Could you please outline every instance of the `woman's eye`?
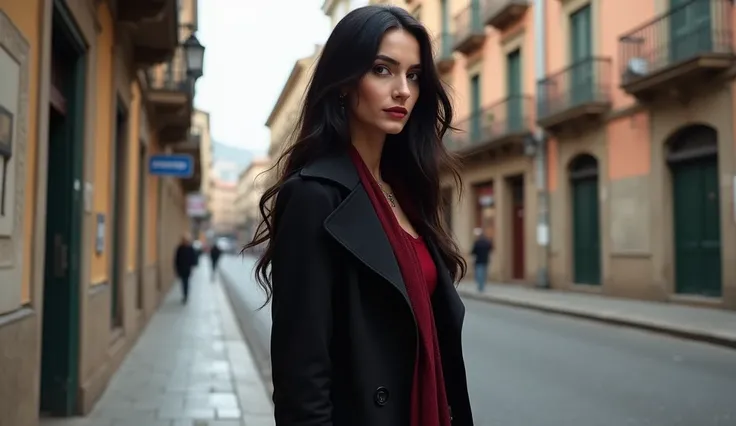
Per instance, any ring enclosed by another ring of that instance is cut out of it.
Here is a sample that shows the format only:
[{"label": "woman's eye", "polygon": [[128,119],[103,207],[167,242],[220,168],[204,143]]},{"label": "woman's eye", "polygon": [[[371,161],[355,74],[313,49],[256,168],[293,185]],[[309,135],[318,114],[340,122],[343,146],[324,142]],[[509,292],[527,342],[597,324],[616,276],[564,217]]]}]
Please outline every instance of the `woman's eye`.
[{"label": "woman's eye", "polygon": [[419,79],[419,74],[417,73],[409,73],[407,76],[407,78],[411,81],[418,81]]},{"label": "woman's eye", "polygon": [[389,71],[387,67],[382,65],[378,65],[374,67],[374,72],[379,75],[385,75],[389,74]]}]

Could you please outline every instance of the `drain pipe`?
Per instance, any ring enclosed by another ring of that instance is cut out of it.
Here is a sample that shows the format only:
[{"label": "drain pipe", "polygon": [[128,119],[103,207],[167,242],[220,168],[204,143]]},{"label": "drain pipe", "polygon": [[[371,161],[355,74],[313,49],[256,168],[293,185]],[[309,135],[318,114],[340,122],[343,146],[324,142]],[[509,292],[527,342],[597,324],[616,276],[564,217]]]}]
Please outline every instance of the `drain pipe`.
[{"label": "drain pipe", "polygon": [[[535,160],[537,197],[538,199],[537,224],[538,266],[536,286],[540,288],[550,288],[549,269],[549,254],[550,232],[549,219],[550,215],[548,185],[547,136],[542,128],[537,126],[534,135],[536,146]],[[535,38],[534,42],[535,50],[535,75],[536,81],[544,80],[546,73],[546,0],[534,0],[534,14]],[[535,94],[538,100],[541,94],[538,89]]]}]

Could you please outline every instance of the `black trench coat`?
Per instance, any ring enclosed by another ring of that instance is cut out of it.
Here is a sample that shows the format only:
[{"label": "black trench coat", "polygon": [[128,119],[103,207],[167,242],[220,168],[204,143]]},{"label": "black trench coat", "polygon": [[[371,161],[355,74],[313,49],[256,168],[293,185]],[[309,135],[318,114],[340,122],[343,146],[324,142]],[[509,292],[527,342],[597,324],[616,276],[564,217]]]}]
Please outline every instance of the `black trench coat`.
[{"label": "black trench coat", "polygon": [[[274,228],[272,329],[271,352],[276,426],[409,426],[410,396],[416,352],[417,330],[405,286],[390,244],[352,162],[346,154],[321,158],[287,180],[276,199]],[[432,300],[439,338],[446,386],[454,426],[469,426],[473,425],[461,343],[461,334],[465,309],[448,272],[433,243],[429,242],[428,247],[437,265],[438,284]]]}]

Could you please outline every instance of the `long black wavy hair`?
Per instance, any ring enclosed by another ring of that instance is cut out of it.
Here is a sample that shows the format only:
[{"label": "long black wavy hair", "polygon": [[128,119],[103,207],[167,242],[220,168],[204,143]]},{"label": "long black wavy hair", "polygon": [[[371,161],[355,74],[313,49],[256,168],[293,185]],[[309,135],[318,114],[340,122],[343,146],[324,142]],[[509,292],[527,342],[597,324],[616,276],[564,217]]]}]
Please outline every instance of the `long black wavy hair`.
[{"label": "long black wavy hair", "polygon": [[399,173],[400,184],[405,187],[421,217],[414,225],[420,233],[435,243],[452,276],[458,282],[465,274],[467,265],[444,222],[442,211],[440,173],[449,173],[453,176],[456,188],[462,188],[456,158],[447,151],[442,141],[452,122],[453,110],[450,99],[435,69],[430,38],[424,26],[402,8],[371,5],[352,10],[338,23],[324,46],[313,73],[291,138],[293,142],[278,159],[271,170],[277,173],[276,182],[264,192],[259,205],[262,219],[251,242],[245,246],[244,251],[265,244],[265,248],[255,265],[256,279],[267,296],[264,306],[271,300],[272,285],[270,268],[273,256],[273,214],[271,208],[282,186],[288,178],[316,158],[344,148],[350,143],[348,120],[341,106],[340,95],[345,88],[355,88],[361,79],[372,69],[384,34],[392,29],[403,29],[415,37],[419,44],[421,67],[419,81],[419,96],[409,119],[400,134],[387,136],[383,151],[381,165],[382,169],[396,172],[386,174],[387,179]]}]

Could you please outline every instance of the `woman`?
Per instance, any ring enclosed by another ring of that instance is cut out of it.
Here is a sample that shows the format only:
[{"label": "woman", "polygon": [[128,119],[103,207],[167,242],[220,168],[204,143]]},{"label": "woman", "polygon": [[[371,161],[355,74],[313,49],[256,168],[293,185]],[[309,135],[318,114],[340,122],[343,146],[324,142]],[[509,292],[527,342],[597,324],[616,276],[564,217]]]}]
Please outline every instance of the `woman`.
[{"label": "woman", "polygon": [[268,243],[256,266],[256,276],[272,304],[272,332],[271,351],[276,425],[397,426],[473,425],[460,338],[465,309],[452,283],[463,275],[467,266],[447,231],[443,229],[440,205],[440,171],[457,174],[441,140],[452,119],[452,107],[435,71],[429,37],[423,26],[400,7],[366,6],[351,12],[339,22],[324,47],[306,95],[296,132],[296,141],[277,162],[278,182],[264,193],[260,205],[264,220],[249,247]]}]

